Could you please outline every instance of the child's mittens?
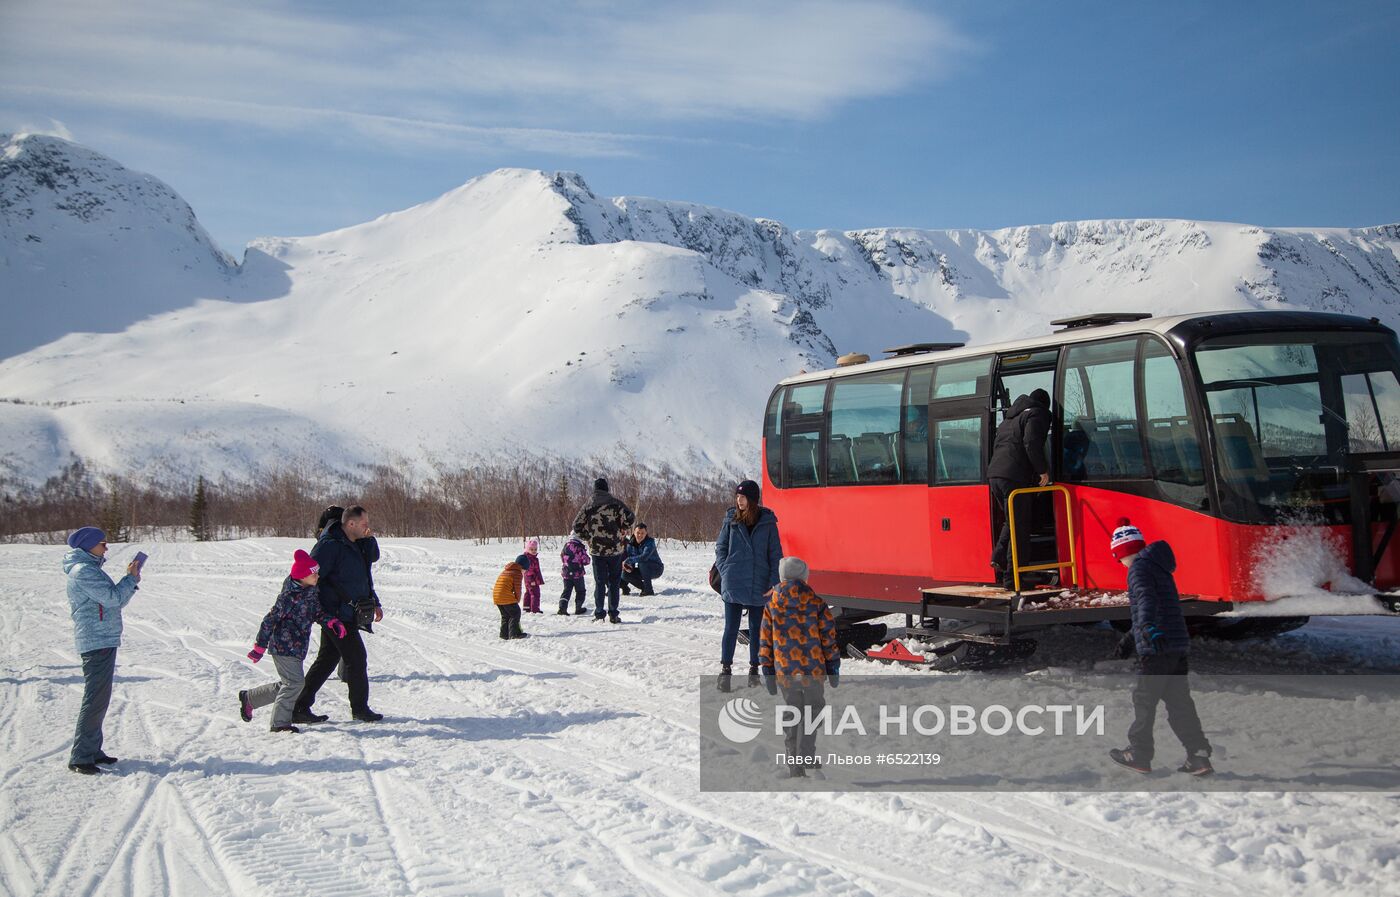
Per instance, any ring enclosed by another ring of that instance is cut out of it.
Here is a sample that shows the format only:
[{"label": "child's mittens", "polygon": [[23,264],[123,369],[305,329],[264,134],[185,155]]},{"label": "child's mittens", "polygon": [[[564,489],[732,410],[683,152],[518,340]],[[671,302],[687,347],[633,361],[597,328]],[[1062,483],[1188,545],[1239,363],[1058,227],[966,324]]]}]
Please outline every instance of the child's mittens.
[{"label": "child's mittens", "polygon": [[344,638],[346,635],[346,629],[343,623],[339,619],[333,618],[326,623],[327,628],[338,638]]},{"label": "child's mittens", "polygon": [[247,657],[254,663],[260,662],[266,650],[262,645],[255,645],[252,650],[248,652]]}]

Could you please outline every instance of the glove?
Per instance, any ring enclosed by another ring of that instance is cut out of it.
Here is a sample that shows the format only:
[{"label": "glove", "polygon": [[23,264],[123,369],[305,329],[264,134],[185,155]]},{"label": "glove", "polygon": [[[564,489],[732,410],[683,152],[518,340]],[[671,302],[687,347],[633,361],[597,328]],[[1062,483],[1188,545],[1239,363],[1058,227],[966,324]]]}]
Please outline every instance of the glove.
[{"label": "glove", "polygon": [[346,629],[344,625],[339,619],[332,618],[327,622],[326,627],[338,638],[344,638],[346,635]]},{"label": "glove", "polygon": [[246,656],[254,663],[260,662],[265,652],[265,648],[260,645],[255,645],[251,651],[250,650]]},{"label": "glove", "polygon": [[775,676],[771,674],[765,674],[763,677],[763,683],[765,688],[770,696],[776,696],[778,690]]},{"label": "glove", "polygon": [[1130,631],[1122,636],[1116,646],[1112,654],[1112,659],[1127,659],[1135,655],[1136,651],[1135,641]]}]

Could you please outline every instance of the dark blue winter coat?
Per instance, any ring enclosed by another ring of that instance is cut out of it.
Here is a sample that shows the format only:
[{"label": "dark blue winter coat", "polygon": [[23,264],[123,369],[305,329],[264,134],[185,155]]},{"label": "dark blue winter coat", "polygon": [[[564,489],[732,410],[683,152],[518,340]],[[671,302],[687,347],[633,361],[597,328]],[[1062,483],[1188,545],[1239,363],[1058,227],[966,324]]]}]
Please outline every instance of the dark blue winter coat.
[{"label": "dark blue winter coat", "polygon": [[1180,597],[1172,574],[1177,566],[1170,544],[1164,541],[1156,541],[1146,546],[1128,570],[1127,576],[1134,642],[1139,656],[1173,653],[1186,654],[1189,649],[1189,637],[1180,604]]},{"label": "dark blue winter coat", "polygon": [[721,596],[723,600],[749,606],[765,606],[768,602],[765,594],[779,582],[778,567],[783,554],[777,525],[777,517],[770,509],[762,507],[752,533],[736,519],[737,508],[729,508],[716,541],[716,563],[721,579]]},{"label": "dark blue winter coat", "polygon": [[647,536],[639,545],[632,539],[628,540],[625,546],[626,556],[624,563],[629,564],[636,570],[641,578],[649,580],[660,577],[664,571],[664,565],[659,556],[654,537]]},{"label": "dark blue winter coat", "polygon": [[256,645],[264,647],[270,654],[304,659],[307,653],[310,633],[314,624],[327,622],[331,618],[320,605],[318,586],[301,584],[289,576],[285,581],[273,607],[264,618],[255,640]]},{"label": "dark blue winter coat", "polygon": [[355,618],[354,605],[358,602],[375,601],[369,563],[363,550],[345,534],[341,523],[337,521],[327,526],[309,554],[320,566],[319,594],[321,606],[327,613],[353,625]]}]

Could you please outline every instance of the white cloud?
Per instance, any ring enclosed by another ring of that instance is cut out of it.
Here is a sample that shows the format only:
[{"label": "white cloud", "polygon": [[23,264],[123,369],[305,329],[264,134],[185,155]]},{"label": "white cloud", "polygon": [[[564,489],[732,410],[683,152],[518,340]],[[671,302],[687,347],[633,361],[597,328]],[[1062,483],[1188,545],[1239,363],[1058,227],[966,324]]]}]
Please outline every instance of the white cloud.
[{"label": "white cloud", "polygon": [[41,135],[58,137],[70,141],[74,139],[70,130],[63,122],[50,118],[47,126],[34,125],[27,122],[21,122],[11,130],[16,136],[32,135]]},{"label": "white cloud", "polygon": [[0,89],[77,104],[130,109],[279,130],[327,128],[382,143],[556,149],[586,155],[626,154],[657,135],[636,132],[699,119],[816,119],[849,102],[898,93],[945,71],[969,50],[969,43],[939,17],[902,0],[776,0],[740,2],[564,2],[392,5],[354,19],[334,5],[315,15],[278,0],[231,3],[212,0],[9,0],[0,9]]}]

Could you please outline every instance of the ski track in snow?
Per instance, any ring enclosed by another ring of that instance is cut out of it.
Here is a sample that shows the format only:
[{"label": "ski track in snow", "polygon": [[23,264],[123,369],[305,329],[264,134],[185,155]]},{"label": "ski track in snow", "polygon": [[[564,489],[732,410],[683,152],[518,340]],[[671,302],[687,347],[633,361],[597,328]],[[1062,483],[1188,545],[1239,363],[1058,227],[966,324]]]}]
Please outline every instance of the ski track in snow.
[{"label": "ski track in snow", "polygon": [[[1400,796],[1375,794],[703,793],[698,790],[695,688],[716,663],[721,612],[705,581],[710,549],[664,546],[668,573],[656,598],[623,597],[624,626],[553,615],[560,582],[547,546],[542,615],[525,615],[530,640],[501,643],[489,588],[515,543],[469,544],[430,540],[385,540],[375,579],[387,612],[369,642],[372,705],[387,715],[382,725],[350,723],[343,687],[332,677],[317,703],[333,719],[296,737],[267,733],[269,707],[245,725],[236,714],[236,691],[269,680],[272,664],[250,665],[244,656],[300,540],[255,539],[242,542],[150,545],[146,581],[129,607],[105,746],[123,762],[94,780],[73,775],[64,768],[82,685],[55,546],[0,546],[10,611],[0,617],[0,635],[9,647],[0,677],[0,895],[282,894],[355,895],[678,895],[1251,894],[1272,890],[1301,894],[1377,894],[1400,890]],[[1392,671],[1400,659],[1400,620],[1325,618],[1269,643],[1195,643],[1194,666],[1304,671],[1337,665]],[[1046,634],[1033,664],[1070,664],[1103,656],[1115,636],[1089,629]],[[118,571],[135,547],[114,546],[111,568]]]}]

